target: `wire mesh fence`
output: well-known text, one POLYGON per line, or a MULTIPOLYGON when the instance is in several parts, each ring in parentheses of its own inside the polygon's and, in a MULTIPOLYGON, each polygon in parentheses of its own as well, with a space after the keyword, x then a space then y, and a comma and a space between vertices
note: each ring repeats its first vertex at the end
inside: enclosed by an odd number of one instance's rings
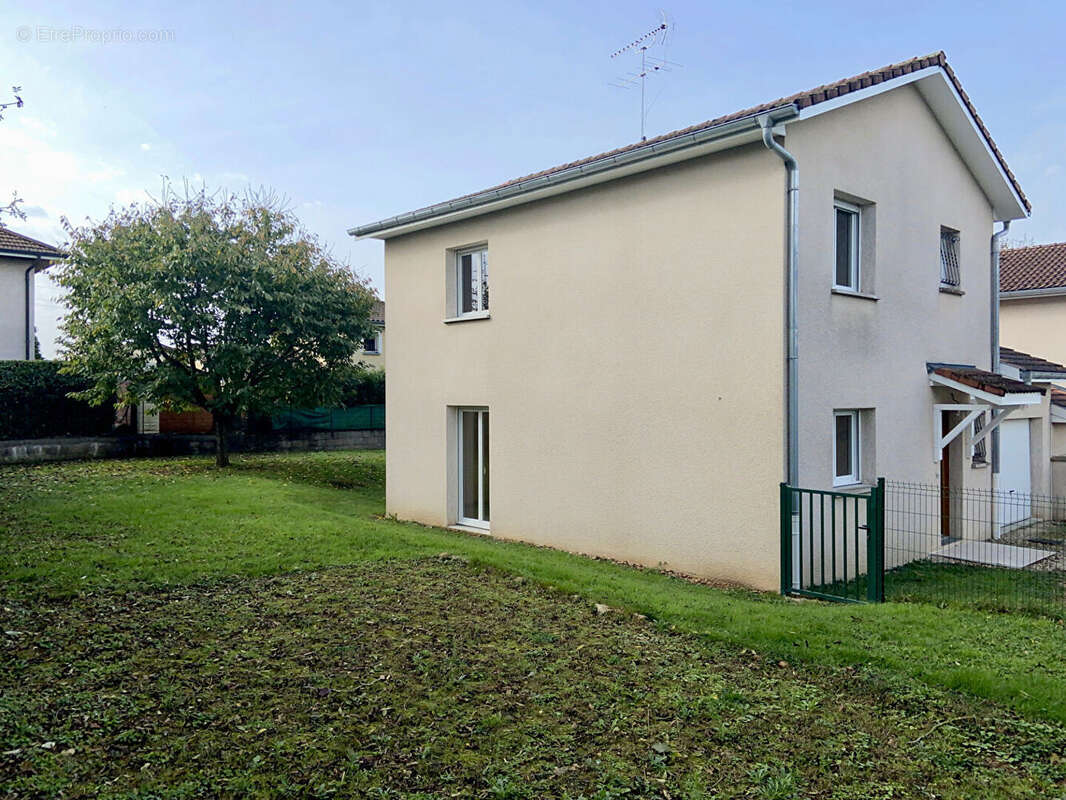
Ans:
POLYGON ((886 485, 884 535, 884 591, 887 600, 907 600, 999 611, 1032 613, 1060 619, 1066 618, 1066 498, 1010 491, 969 488, 944 488, 934 484, 887 481, 886 485))

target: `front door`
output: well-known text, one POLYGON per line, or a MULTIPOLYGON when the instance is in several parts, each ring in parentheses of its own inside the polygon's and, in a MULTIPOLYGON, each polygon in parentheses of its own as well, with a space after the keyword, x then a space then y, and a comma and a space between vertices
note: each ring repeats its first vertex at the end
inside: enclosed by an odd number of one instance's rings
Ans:
POLYGON ((459 465, 459 500, 458 523, 488 529, 490 516, 489 495, 489 411, 485 409, 459 409, 458 415, 459 465))
POLYGON ((998 489, 1001 493, 999 522, 1002 527, 1026 521, 1031 515, 1030 431, 1028 419, 1007 419, 1000 426, 1000 472, 998 482, 998 489))

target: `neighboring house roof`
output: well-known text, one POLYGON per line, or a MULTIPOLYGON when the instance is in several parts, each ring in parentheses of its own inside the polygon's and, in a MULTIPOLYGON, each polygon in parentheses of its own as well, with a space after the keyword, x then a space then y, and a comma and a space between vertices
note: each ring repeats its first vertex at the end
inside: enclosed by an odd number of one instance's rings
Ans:
POLYGON ((374 304, 371 311, 371 322, 379 325, 384 326, 385 322, 385 305, 383 301, 377 300, 374 304))
POLYGON ((1011 394, 1045 393, 1046 389, 1042 386, 1032 385, 984 370, 973 367, 961 365, 947 365, 929 364, 930 372, 964 385, 994 395, 1002 397, 1011 394))
POLYGON ((1002 292, 1012 292, 1066 289, 1066 242, 1006 249, 1000 253, 1000 287, 1002 292))
POLYGON ((1018 369, 1023 373, 1056 373, 1066 375, 1066 365, 1061 364, 1006 347, 1000 347, 1000 360, 1018 369))
POLYGON ((50 260, 61 259, 65 257, 63 253, 56 248, 45 243, 15 232, 5 227, 0 226, 0 255, 32 256, 50 260))
MULTIPOLYGON (((644 151, 652 151, 681 139, 732 123, 783 109, 793 109, 792 119, 805 109, 930 69, 940 70, 950 83, 990 152, 1026 212, 1031 211, 1031 206, 1020 185, 950 66, 943 51, 889 65, 722 116, 643 141, 517 178, 487 189, 373 223, 352 228, 348 232, 357 237, 374 236, 389 230, 435 217, 453 214, 459 206, 490 204, 527 186, 532 191, 554 177, 590 170, 594 166, 609 169, 628 154, 644 151)), ((785 122, 790 117, 783 115, 778 121, 785 122)))
POLYGON ((1054 405, 1064 408, 1066 408, 1066 391, 1057 387, 1051 386, 1053 387, 1049 387, 1050 395, 1050 402, 1054 405))

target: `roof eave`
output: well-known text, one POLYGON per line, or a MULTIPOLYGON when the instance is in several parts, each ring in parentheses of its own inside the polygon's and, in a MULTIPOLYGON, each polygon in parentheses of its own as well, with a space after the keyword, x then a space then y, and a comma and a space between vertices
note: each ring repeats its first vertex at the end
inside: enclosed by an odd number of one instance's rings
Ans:
POLYGON ((488 213, 511 206, 566 192, 706 154, 757 141, 762 136, 758 121, 765 116, 775 125, 795 119, 799 112, 793 103, 685 134, 548 174, 349 229, 348 233, 357 239, 377 238, 384 239, 488 213))
POLYGON ((804 108, 800 113, 800 119, 810 118, 909 84, 913 84, 939 121, 946 134, 975 177, 992 206, 995 221, 1024 219, 1030 215, 1026 202, 1007 173, 1001 160, 995 153, 973 114, 943 66, 934 65, 917 71, 804 108))
POLYGON ((67 256, 60 254, 25 251, 4 250, 0 249, 0 257, 22 258, 40 260, 51 262, 53 261, 64 260, 67 256))
POLYGON ((1008 300, 1047 297, 1066 296, 1066 286, 1055 286, 1035 289, 1013 290, 1000 292, 1000 300, 1008 300))

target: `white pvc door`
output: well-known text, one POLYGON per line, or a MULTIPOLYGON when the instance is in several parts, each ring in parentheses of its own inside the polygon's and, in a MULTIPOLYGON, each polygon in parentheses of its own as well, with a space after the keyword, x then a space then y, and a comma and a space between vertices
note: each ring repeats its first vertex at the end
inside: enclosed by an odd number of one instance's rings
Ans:
POLYGON ((1009 525, 1029 518, 1031 514, 1030 440, 1029 435, 1029 419, 1009 419, 1000 424, 1000 470, 998 488, 1001 493, 1011 493, 1000 503, 999 521, 1001 525, 1009 525))

